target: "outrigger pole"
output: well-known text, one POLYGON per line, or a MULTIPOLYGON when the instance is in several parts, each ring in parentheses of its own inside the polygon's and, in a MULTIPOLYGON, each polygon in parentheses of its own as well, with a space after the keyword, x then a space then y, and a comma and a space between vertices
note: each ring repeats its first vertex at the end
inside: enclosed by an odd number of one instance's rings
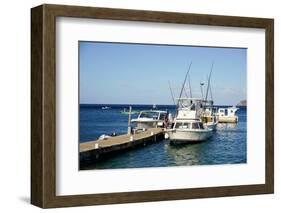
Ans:
POLYGON ((174 96, 171 86, 170 81, 168 81, 169 86, 171 95, 174 105, 176 105, 174 96))
POLYGON ((185 87, 184 86, 184 92, 187 99, 188 97, 188 95, 185 87))
MULTIPOLYGON (((211 100, 213 100, 213 96, 211 86, 211 81, 209 86, 210 96, 211 100)), ((208 80, 208 74, 206 80, 207 82, 208 80)))
POLYGON ((208 94, 210 87, 210 81, 213 69, 214 62, 213 61, 211 68, 210 75, 209 73, 207 88, 206 93, 205 102, 207 102, 208 94))
POLYGON ((177 101, 177 106, 178 106, 180 98, 181 98, 184 88, 188 75, 189 74, 192 63, 193 62, 191 62, 188 69, 186 74, 185 77, 181 90, 178 102, 177 101))
POLYGON ((192 90, 191 89, 190 76, 188 72, 188 80, 189 86, 190 98, 192 98, 192 90))
POLYGON ((211 100, 213 100, 212 90, 211 87, 211 83, 210 86, 210 92, 211 100))

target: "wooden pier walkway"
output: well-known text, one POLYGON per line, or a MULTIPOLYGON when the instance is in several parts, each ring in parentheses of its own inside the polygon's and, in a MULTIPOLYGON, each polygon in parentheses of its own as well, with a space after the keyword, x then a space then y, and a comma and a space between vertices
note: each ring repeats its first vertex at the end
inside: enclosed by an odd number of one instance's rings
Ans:
POLYGON ((91 163, 99 160, 107 156, 107 157, 111 154, 115 153, 140 146, 144 146, 164 139, 164 130, 161 128, 152 128, 144 131, 139 132, 135 134, 129 134, 112 137, 102 140, 91 141, 80 144, 80 168, 84 164, 91 163))

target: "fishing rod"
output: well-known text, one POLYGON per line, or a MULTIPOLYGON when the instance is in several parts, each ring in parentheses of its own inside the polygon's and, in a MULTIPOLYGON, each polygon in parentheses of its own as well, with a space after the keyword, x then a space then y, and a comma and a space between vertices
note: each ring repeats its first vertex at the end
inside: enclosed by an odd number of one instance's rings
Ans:
POLYGON ((176 105, 175 100, 171 86, 170 81, 168 81, 169 86, 171 95, 174 105, 176 105))

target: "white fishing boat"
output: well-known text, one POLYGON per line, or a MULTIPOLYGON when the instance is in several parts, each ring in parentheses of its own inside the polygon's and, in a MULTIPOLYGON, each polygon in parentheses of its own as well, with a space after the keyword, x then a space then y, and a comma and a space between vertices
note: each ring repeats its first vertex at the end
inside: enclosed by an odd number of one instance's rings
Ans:
MULTIPOLYGON (((203 98, 203 82, 200 83, 201 91, 202 98, 192 98, 191 88, 189 81, 190 98, 181 98, 184 90, 185 92, 185 85, 190 69, 191 63, 185 77, 180 94, 180 98, 173 102, 177 102, 177 109, 173 127, 167 131, 168 137, 172 143, 185 143, 205 141, 213 135, 217 125, 217 121, 216 117, 214 113, 213 105, 213 101, 208 99, 208 91, 211 90, 210 85, 210 80, 213 67, 212 63, 211 71, 208 77, 208 85, 205 98, 203 98)), ((212 93, 211 98, 212 100, 212 93)))
POLYGON ((144 111, 141 111, 136 119, 131 119, 131 123, 135 123, 136 125, 136 129, 144 129, 160 127, 164 127, 166 122, 167 124, 168 122, 168 118, 169 116, 167 111, 155 110, 148 110, 144 111))
POLYGON ((213 131, 211 129, 204 127, 202 122, 198 120, 176 120, 173 129, 168 130, 167 133, 168 133, 169 139, 172 143, 180 144, 181 143, 192 143, 197 142, 204 141, 211 137, 213 135, 213 131))
POLYGON ((240 108, 238 108, 234 106, 233 107, 223 108, 218 108, 217 117, 218 115, 218 122, 221 123, 237 123, 238 121, 238 116, 236 115, 236 111, 240 108))
POLYGON ((198 142, 206 140, 213 135, 213 128, 209 128, 208 126, 204 125, 202 121, 201 122, 201 117, 204 112, 203 104, 203 100, 199 98, 181 98, 177 100, 178 106, 177 110, 177 114, 172 129, 168 130, 167 129, 168 137, 172 143, 181 143, 198 142))

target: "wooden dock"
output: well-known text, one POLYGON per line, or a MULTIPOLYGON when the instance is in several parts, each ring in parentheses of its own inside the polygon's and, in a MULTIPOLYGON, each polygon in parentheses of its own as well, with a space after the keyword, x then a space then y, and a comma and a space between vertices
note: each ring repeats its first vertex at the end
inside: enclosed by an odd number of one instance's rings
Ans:
POLYGON ((152 128, 144 131, 139 132, 135 134, 129 134, 112 137, 102 140, 91 141, 80 144, 79 150, 80 154, 80 167, 86 164, 92 163, 102 159, 116 153, 141 146, 145 146, 150 144, 164 139, 164 130, 161 128, 152 128))

